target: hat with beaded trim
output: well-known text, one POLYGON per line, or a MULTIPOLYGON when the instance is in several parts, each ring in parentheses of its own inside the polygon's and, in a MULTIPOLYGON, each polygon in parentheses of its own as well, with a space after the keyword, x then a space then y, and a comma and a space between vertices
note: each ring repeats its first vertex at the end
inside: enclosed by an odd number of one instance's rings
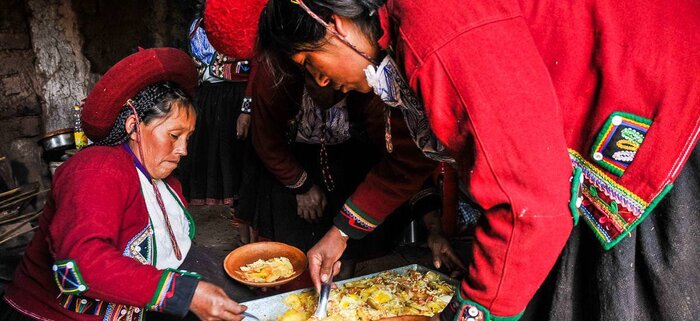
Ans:
POLYGON ((168 81, 174 83, 188 95, 193 96, 197 85, 197 72, 193 62, 189 55, 179 49, 171 48, 154 48, 152 49, 141 49, 137 52, 121 60, 108 70, 92 89, 85 100, 81 116, 82 125, 86 135, 93 141, 99 141, 108 136, 121 110, 129 100, 135 96, 143 89, 148 86, 156 83, 168 81))

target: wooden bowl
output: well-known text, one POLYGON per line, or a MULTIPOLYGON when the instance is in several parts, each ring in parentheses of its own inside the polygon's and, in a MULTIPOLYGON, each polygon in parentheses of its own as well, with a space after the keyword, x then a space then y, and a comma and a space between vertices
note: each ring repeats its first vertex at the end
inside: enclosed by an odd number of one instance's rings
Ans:
POLYGON ((245 245, 238 248, 229 253, 224 260, 224 268, 228 275, 239 282, 254 287, 273 287, 282 285, 291 281, 300 275, 305 271, 307 264, 307 259, 305 254, 297 248, 283 243, 275 242, 257 242, 245 245), (253 282, 243 279, 236 271, 240 272, 240 267, 254 262, 260 259, 265 260, 277 257, 287 257, 290 261, 294 270, 294 274, 287 278, 277 280, 273 282, 253 282))

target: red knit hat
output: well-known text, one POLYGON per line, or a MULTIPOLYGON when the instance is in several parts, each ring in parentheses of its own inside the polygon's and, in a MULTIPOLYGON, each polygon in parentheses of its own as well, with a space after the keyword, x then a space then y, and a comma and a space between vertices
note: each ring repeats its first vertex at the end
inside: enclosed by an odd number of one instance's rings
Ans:
POLYGON ((253 56, 255 43, 257 36, 259 17, 268 0, 207 0, 204 13, 204 24, 209 41, 216 50, 228 56, 238 59, 251 59, 253 56))
POLYGON ((96 84, 86 98, 81 115, 82 126, 87 136, 93 141, 99 141, 108 136, 121 110, 128 100, 134 97, 140 91, 147 86, 159 82, 170 81, 175 83, 188 95, 193 96, 197 85, 197 73, 193 62, 189 55, 179 49, 171 48, 140 49, 140 51, 123 59, 110 68, 96 84))

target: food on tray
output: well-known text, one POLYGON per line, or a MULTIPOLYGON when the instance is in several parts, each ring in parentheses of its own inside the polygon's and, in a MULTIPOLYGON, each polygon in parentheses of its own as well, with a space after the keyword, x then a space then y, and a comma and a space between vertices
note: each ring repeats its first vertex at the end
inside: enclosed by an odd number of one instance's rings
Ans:
POLYGON ((278 257, 265 260, 260 259, 252 263, 240 267, 240 271, 235 271, 247 281, 258 283, 269 282, 273 282, 279 279, 289 278, 294 274, 294 270, 290 260, 286 257, 278 257))
MULTIPOLYGON (((413 315, 432 316, 441 311, 449 302, 454 292, 454 287, 439 279, 436 273, 431 272, 423 273, 410 270, 402 274, 390 272, 382 273, 372 278, 349 282, 331 291, 328 306, 328 317, 322 321, 366 321, 398 316, 413 315)), ((284 303, 291 309, 278 318, 278 321, 319 320, 312 316, 316 308, 318 297, 314 291, 292 294, 285 298, 284 303)))

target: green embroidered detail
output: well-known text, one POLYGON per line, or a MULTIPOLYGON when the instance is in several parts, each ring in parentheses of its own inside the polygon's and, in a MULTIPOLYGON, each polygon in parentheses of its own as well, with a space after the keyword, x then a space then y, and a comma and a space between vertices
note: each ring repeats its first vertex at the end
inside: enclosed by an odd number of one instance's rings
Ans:
POLYGON ((459 321, 466 320, 470 317, 476 320, 480 319, 474 315, 473 311, 468 311, 467 307, 475 307, 483 316, 483 321, 516 321, 520 319, 524 313, 524 310, 517 315, 504 317, 502 316, 496 316, 492 314, 487 308, 480 304, 476 302, 466 299, 461 295, 461 291, 458 289, 455 294, 455 296, 461 306, 457 308, 457 312, 454 317, 452 321, 459 321), (470 315, 464 315, 464 313, 473 313, 470 315))
POLYGON ((666 185, 650 205, 638 196, 625 188, 596 168, 593 164, 589 163, 574 150, 569 149, 570 156, 575 171, 580 170, 582 179, 579 188, 584 199, 576 209, 586 222, 606 250, 611 249, 643 221, 660 200, 672 188, 672 184, 666 185))
POLYGON ((380 224, 382 223, 378 221, 367 214, 352 202, 351 199, 347 199, 345 204, 348 208, 352 210, 354 214, 358 215, 363 219, 375 226, 380 224))
POLYGON ((571 214, 573 218, 573 225, 575 226, 578 224, 580 215, 577 208, 581 205, 582 200, 581 192, 580 190, 583 179, 582 173, 580 168, 574 166, 574 170, 572 178, 571 191, 571 196, 569 204, 571 214))
POLYGON ((646 133, 652 122, 651 120, 628 113, 622 112, 613 112, 608 118, 602 127, 591 148, 591 156, 595 163, 617 176, 622 176, 627 168, 633 160, 645 137, 646 133))
MULTIPOLYGON (((667 184, 664 188, 659 194, 651 203, 647 208, 643 215, 641 215, 632 225, 628 226, 628 230, 633 230, 653 211, 658 204, 670 191, 674 185, 672 184, 667 184)), ((608 250, 612 248, 624 239, 624 235, 619 235, 621 236, 609 243, 604 245, 605 250, 608 250)))
POLYGON ((628 140, 633 142, 637 144, 637 145, 641 145, 645 137, 644 135, 633 129, 629 128, 626 128, 621 131, 621 135, 628 140))
POLYGON ((75 261, 71 259, 66 260, 61 260, 55 262, 52 268, 54 275, 54 279, 60 291, 67 294, 80 294, 90 289, 89 288, 83 278, 75 261))

